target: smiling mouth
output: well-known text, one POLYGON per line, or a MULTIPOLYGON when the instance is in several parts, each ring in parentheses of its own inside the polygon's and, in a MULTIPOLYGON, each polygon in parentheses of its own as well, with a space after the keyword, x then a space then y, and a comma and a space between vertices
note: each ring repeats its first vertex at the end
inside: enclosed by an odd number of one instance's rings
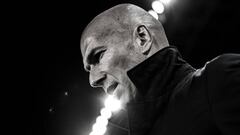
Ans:
POLYGON ((117 82, 114 82, 108 87, 106 92, 111 95, 112 95, 116 88, 118 84, 117 82))

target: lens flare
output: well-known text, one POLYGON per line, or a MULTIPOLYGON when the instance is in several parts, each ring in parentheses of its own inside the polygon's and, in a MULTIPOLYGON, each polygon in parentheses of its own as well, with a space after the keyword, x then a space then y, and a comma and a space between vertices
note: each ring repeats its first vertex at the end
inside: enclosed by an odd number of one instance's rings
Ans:
POLYGON ((121 104, 120 100, 117 99, 112 96, 108 96, 105 101, 104 104, 105 102, 105 108, 102 108, 100 112, 101 115, 96 118, 96 122, 92 127, 92 132, 88 135, 104 135, 104 133, 105 133, 107 129, 108 119, 112 116, 112 112, 121 109, 121 104))
POLYGON ((158 15, 155 11, 151 10, 149 10, 148 13, 152 15, 154 18, 158 20, 158 15))
POLYGON ((97 129, 92 131, 89 135, 104 135, 105 131, 106 133, 107 128, 105 127, 101 127, 103 128, 99 128, 97 129))
POLYGON ((165 9, 163 3, 157 0, 153 2, 152 3, 152 7, 155 12, 159 14, 162 14, 163 13, 165 9))
POLYGON ((170 0, 160 0, 162 3, 166 5, 170 3, 172 1, 170 0))
POLYGON ((101 116, 106 117, 104 118, 109 119, 112 115, 111 110, 110 110, 106 108, 102 108, 100 112, 101 116))
POLYGON ((105 99, 105 103, 104 103, 106 108, 113 112, 119 110, 121 108, 121 104, 120 100, 117 99, 112 96, 108 96, 106 100, 105 99))

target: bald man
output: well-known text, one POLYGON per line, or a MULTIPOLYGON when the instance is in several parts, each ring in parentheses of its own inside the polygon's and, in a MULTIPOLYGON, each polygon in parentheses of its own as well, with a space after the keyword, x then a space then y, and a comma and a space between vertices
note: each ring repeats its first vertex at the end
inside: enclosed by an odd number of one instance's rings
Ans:
POLYGON ((91 87, 102 87, 107 94, 112 95, 119 99, 123 105, 122 109, 114 114, 109 121, 107 134, 112 135, 209 135, 226 134, 231 135, 236 134, 240 134, 240 54, 225 54, 217 57, 211 61, 207 62, 203 68, 197 70, 184 61, 175 47, 170 46, 166 37, 163 26, 147 12, 138 6, 130 4, 120 4, 105 11, 94 18, 85 29, 82 34, 80 46, 85 70, 89 73, 89 79, 91 87))

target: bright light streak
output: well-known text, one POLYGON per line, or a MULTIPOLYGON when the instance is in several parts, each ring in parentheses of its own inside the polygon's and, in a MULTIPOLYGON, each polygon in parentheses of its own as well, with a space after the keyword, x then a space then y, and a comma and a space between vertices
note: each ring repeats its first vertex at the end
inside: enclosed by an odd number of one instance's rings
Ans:
POLYGON ((98 135, 96 132, 92 131, 89 135, 98 135))
POLYGON ((96 118, 96 122, 92 127, 92 132, 88 135, 104 135, 104 133, 105 133, 107 129, 108 119, 112 116, 112 112, 121 109, 121 104, 120 100, 117 99, 112 96, 108 96, 105 101, 105 108, 102 108, 100 112, 101 115, 96 118))
POLYGON ((121 108, 121 104, 120 100, 117 99, 112 96, 108 96, 106 100, 105 101, 105 107, 108 109, 113 112, 114 111, 116 111, 120 109, 121 108))
POLYGON ((96 120, 96 124, 97 123, 102 126, 106 126, 108 124, 108 120, 102 116, 98 116, 96 120))
POLYGON ((158 15, 155 11, 151 10, 149 10, 148 13, 152 15, 152 16, 158 20, 158 15))
POLYGON ((158 0, 157 0, 153 2, 152 1, 152 6, 153 10, 159 14, 162 14, 163 13, 165 8, 164 7, 163 3, 158 0))
POLYGON ((106 117, 104 118, 109 119, 112 115, 111 110, 110 110, 106 108, 102 108, 100 112, 101 116, 106 117))
POLYGON ((106 126, 105 127, 97 128, 97 129, 92 131, 89 135, 104 135, 104 133, 105 133, 107 129, 106 126))
POLYGON ((166 5, 170 3, 172 1, 170 0, 160 0, 162 3, 166 5))
POLYGON ((103 128, 107 126, 101 124, 101 122, 99 123, 95 123, 92 127, 92 131, 95 131, 93 132, 101 130, 103 128))
POLYGON ((98 116, 96 120, 96 122, 92 127, 92 132, 88 135, 102 135, 106 132, 108 121, 105 117, 102 116, 98 116))

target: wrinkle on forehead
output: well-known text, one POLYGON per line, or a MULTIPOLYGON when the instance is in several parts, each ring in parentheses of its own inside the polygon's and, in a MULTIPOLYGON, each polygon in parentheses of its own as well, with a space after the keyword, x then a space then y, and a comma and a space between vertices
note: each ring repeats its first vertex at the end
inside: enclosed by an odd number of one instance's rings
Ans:
POLYGON ((94 36, 98 39, 103 39, 108 36, 112 34, 113 34, 114 30, 120 31, 128 29, 129 30, 126 25, 129 25, 128 18, 125 16, 128 15, 128 14, 130 7, 136 7, 130 4, 120 4, 103 12, 94 18, 87 26, 84 30, 82 34, 81 41, 81 48, 82 56, 84 51, 85 53, 86 44, 84 44, 84 41, 87 37, 92 35, 94 38, 94 36))
MULTIPOLYGON (((127 4, 120 4, 105 11, 100 14, 93 19, 87 26, 84 30, 82 35, 81 42, 81 49, 84 48, 83 40, 87 37, 91 35, 95 35, 98 39, 103 39, 107 36, 112 34, 113 30, 117 30, 118 32, 122 30, 126 30, 130 32, 132 32, 136 25, 142 24, 148 26, 149 29, 151 29, 157 33, 156 35, 162 35, 161 33, 165 32, 164 31, 161 24, 143 9, 137 6, 130 4, 125 3, 127 4), (159 26, 157 27, 152 27, 154 26, 159 26), (96 36, 97 34, 100 36, 96 36)), ((164 34, 163 37, 165 37, 164 34)), ((165 41, 165 39, 162 40, 165 41)))
POLYGON ((84 45, 81 45, 81 51, 83 58, 85 57, 88 47, 93 41, 95 39, 92 37, 87 37, 83 42, 82 44, 84 45))
POLYGON ((100 43, 104 42, 107 38, 116 34, 117 33, 121 33, 125 31, 126 31, 126 27, 125 29, 121 24, 116 21, 111 17, 107 16, 102 16, 104 17, 96 18, 93 20, 94 21, 90 23, 84 31, 84 32, 81 39, 81 50, 83 57, 85 53, 87 48, 92 40, 94 40, 100 43))

